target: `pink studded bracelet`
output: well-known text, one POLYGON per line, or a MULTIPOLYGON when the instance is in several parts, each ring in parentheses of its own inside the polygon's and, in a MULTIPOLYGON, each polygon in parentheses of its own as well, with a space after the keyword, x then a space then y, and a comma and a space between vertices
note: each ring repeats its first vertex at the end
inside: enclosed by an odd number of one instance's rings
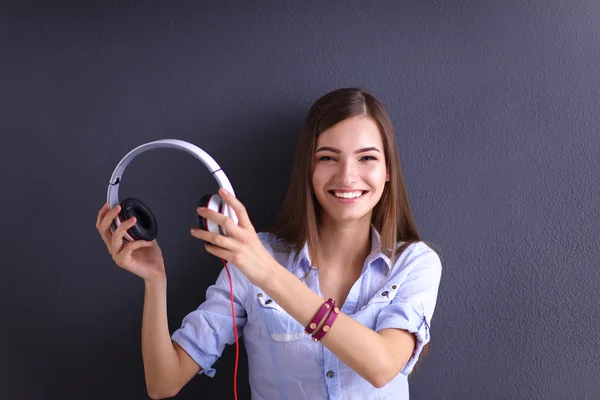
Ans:
POLYGON ((310 334, 314 331, 328 311, 335 306, 335 299, 329 298, 326 302, 325 301, 315 315, 312 321, 309 325, 305 327, 305 333, 310 334))
POLYGON ((315 341, 316 342, 322 339, 323 336, 328 332, 335 321, 339 313, 339 309, 338 308, 334 306, 332 312, 330 313, 322 327, 312 336, 314 342, 315 341))

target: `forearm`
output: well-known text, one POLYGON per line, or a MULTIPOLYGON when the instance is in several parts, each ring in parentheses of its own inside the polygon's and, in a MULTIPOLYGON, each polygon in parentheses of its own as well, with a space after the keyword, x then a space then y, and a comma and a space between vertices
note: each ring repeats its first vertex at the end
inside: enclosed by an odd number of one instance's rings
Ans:
MULTIPOLYGON (((333 353, 345 364, 375 386, 380 386, 382 381, 386 382, 391 379, 390 374, 393 355, 389 354, 385 338, 340 311, 335 322, 327 334, 321 339, 321 343, 333 353), (366 353, 370 357, 365 357, 366 353)), ((264 284, 263 290, 296 320, 304 326, 309 324, 324 300, 304 284, 288 270, 276 264, 268 282, 264 284)))
POLYGON ((173 346, 168 327, 167 310, 166 281, 154 283, 145 282, 145 293, 142 326, 142 350, 146 383, 149 394, 153 397, 167 397, 177 390, 176 384, 179 377, 180 363, 179 358, 173 346))

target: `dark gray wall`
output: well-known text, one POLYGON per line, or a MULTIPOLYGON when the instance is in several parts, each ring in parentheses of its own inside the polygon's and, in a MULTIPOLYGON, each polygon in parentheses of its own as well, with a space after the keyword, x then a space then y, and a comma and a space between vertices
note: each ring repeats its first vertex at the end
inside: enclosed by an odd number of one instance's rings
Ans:
MULTIPOLYGON (((412 399, 600 399, 599 214, 600 3, 593 1, 394 1, 323 6, 312 2, 159 2, 107 2, 77 6, 1 6, 0 11, 0 185, 0 327, 0 386, 3 399, 146 399, 140 344, 143 281, 115 266, 94 227, 114 165, 133 147, 158 138, 178 137, 204 148, 223 166, 258 230, 266 228, 282 201, 289 177, 294 146, 306 111, 315 98, 336 87, 359 86, 374 92, 388 108, 397 131, 409 195, 420 233, 440 248, 444 269, 429 352, 411 379, 412 399)), ((170 330, 177 329, 183 317, 200 303, 221 267, 188 232, 195 219, 195 203, 202 194, 216 190, 216 184, 199 162, 182 152, 163 150, 141 156, 127 169, 121 195, 143 198, 158 217, 169 282, 168 299, 170 330)), ((218 361, 216 378, 197 377, 177 396, 181 399, 231 398, 234 346, 218 361)), ((240 398, 248 398, 247 369, 242 347, 239 381, 240 398)))

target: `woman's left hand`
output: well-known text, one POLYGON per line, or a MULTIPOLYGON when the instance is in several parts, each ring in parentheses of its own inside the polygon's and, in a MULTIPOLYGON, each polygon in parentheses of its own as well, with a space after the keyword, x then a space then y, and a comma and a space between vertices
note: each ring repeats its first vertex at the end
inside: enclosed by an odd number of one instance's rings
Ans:
POLYGON ((238 220, 238 225, 229 217, 205 207, 200 207, 196 210, 200 216, 213 221, 223 227, 227 234, 226 236, 198 228, 191 228, 191 235, 208 243, 204 246, 208 252, 233 264, 256 286, 261 287, 267 280, 271 273, 271 269, 276 261, 264 247, 254 228, 242 203, 230 193, 221 188, 218 193, 223 199, 234 211, 238 220))

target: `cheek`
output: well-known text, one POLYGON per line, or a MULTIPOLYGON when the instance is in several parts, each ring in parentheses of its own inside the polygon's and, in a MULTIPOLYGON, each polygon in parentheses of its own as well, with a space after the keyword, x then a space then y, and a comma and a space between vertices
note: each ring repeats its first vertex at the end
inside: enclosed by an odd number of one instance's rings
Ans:
POLYGON ((320 183, 318 174, 313 172, 312 177, 312 189, 314 194, 318 197, 320 194, 320 190, 319 190, 322 185, 320 183))
POLYGON ((385 166, 383 167, 377 167, 370 170, 369 170, 367 175, 369 180, 373 186, 379 187, 384 185, 387 179, 387 172, 385 166))
POLYGON ((313 168, 312 175, 312 181, 313 189, 318 189, 323 186, 326 182, 326 177, 325 177, 322 169, 318 168, 313 168))

